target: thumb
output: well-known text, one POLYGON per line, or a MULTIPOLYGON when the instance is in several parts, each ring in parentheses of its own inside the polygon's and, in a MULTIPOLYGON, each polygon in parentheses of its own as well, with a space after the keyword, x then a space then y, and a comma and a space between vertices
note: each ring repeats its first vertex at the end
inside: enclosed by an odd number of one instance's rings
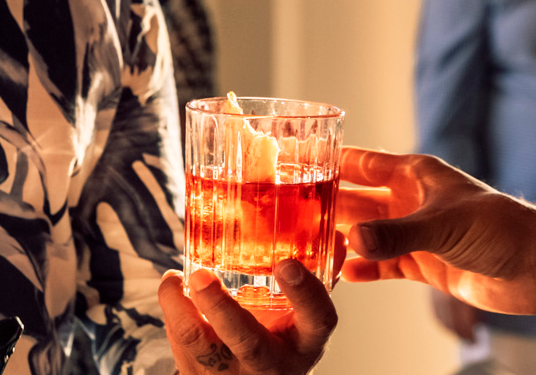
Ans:
POLYGON ((415 251, 423 251, 436 252, 441 244, 448 238, 448 225, 441 220, 438 220, 422 213, 415 213, 402 218, 379 220, 356 224, 351 228, 348 237, 350 245, 357 253, 368 260, 379 261, 394 258, 415 251))
POLYGON ((292 259, 287 259, 282 261, 276 266, 275 273, 276 279, 281 289, 289 299, 294 311, 294 324, 298 334, 297 341, 297 346, 302 353, 314 353, 318 354, 322 349, 337 324, 338 318, 334 305, 322 282, 318 279, 302 265, 299 261, 292 259))

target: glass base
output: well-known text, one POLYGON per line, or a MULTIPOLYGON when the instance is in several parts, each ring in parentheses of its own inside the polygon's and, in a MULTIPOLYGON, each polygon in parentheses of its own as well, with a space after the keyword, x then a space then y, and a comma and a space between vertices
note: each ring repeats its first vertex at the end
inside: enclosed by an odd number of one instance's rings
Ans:
POLYGON ((187 261, 185 267, 184 289, 185 295, 189 296, 189 275, 194 272, 202 268, 212 271, 222 282, 234 299, 238 301, 242 307, 249 309, 274 310, 290 310, 291 306, 287 298, 281 291, 273 275, 254 275, 232 271, 211 268, 187 261))

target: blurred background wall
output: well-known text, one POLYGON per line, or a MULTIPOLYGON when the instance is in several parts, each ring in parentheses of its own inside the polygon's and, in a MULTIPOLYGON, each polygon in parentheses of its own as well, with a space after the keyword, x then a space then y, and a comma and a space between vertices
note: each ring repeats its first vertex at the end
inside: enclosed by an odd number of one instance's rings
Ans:
MULTIPOLYGON (((217 47, 217 78, 218 95, 233 89, 239 96, 275 96, 326 102, 337 105, 346 111, 345 143, 370 148, 379 148, 397 152, 411 152, 415 145, 415 138, 412 93, 413 53, 421 0, 205 0, 212 18, 217 47)), ((332 295, 341 319, 326 354, 315 371, 315 375, 444 375, 451 374, 458 365, 454 338, 448 334, 434 320, 428 299, 428 287, 405 281, 386 281, 372 284, 357 284, 339 283, 332 295)))

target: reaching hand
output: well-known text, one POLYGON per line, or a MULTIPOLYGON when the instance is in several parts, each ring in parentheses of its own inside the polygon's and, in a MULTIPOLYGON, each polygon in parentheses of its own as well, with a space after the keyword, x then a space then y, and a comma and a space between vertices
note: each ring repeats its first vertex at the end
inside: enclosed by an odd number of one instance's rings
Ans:
MULTIPOLYGON (((298 261, 289 259, 279 263, 275 270, 276 279, 281 289, 290 300, 293 310, 275 320, 267 327, 259 323, 253 314, 243 308, 228 294, 214 274, 206 270, 200 270, 190 275, 191 299, 183 295, 182 279, 180 271, 168 271, 164 276, 159 291, 159 300, 165 316, 167 332, 179 374, 216 374, 251 375, 306 374, 316 363, 322 355, 326 343, 337 322, 337 316, 332 302, 323 284, 298 261)), ((344 236, 337 236, 336 245, 337 251, 335 269, 336 274, 340 270, 346 249, 344 236)))
POLYGON ((367 281, 400 278, 424 282, 482 309, 509 313, 536 314, 536 210, 535 206, 501 193, 438 159, 428 155, 399 155, 347 147, 343 149, 341 164, 341 179, 370 188, 341 189, 337 199, 337 221, 341 224, 354 224, 348 234, 349 244, 361 257, 346 261, 342 272, 343 278, 349 281, 367 281))

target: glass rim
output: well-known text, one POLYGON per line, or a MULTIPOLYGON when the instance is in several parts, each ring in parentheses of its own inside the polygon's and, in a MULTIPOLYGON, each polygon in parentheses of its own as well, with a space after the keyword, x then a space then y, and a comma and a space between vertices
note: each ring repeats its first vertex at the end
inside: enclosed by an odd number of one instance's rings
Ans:
POLYGON ((223 115, 234 116, 244 118, 253 118, 260 119, 264 118, 293 119, 304 119, 341 118, 345 116, 345 111, 335 105, 319 102, 296 99, 289 99, 273 97, 261 97, 247 96, 237 97, 237 100, 249 100, 283 102, 288 102, 309 104, 333 109, 335 112, 331 114, 299 115, 267 115, 245 114, 239 114, 222 112, 218 112, 197 107, 193 104, 200 102, 208 102, 212 101, 217 102, 226 101, 228 97, 217 96, 219 97, 211 97, 196 99, 187 102, 185 106, 187 109, 212 115, 223 115))

